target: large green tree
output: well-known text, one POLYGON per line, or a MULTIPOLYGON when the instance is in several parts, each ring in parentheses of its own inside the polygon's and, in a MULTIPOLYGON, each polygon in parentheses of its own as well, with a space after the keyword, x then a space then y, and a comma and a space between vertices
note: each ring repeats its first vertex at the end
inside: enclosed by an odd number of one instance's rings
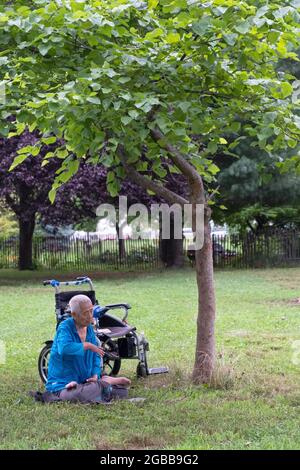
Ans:
MULTIPOLYGON (((199 300, 196 355, 193 376, 195 381, 206 382, 210 379, 215 360, 215 299, 213 277, 212 250, 209 221, 211 212, 205 184, 209 185, 218 169, 213 160, 221 146, 225 155, 234 150, 234 142, 229 145, 224 135, 235 131, 239 136, 251 135, 260 147, 270 151, 295 144, 299 134, 299 121, 295 119, 293 112, 297 100, 293 88, 293 75, 276 72, 275 64, 280 59, 297 57, 293 50, 299 44, 299 1, 221 0, 151 0, 147 2, 135 0, 34 0, 30 2, 16 1, 13 6, 0 7, 0 48, 1 78, 6 84, 6 103, 2 117, 4 132, 7 115, 14 112, 16 132, 22 132, 27 124, 31 130, 38 126, 47 140, 50 133, 64 138, 65 146, 60 151, 62 167, 49 197, 54 198, 57 187, 67 181, 79 169, 79 160, 84 157, 95 163, 99 161, 110 167, 107 182, 110 193, 117 195, 119 188, 119 179, 127 174, 134 181, 171 203, 192 204, 194 215, 197 203, 205 206, 204 246, 196 252, 196 266, 199 300), (181 172, 188 182, 190 197, 186 199, 164 187, 165 161, 173 171, 181 172), (144 176, 149 164, 158 178, 144 176), (140 159, 142 149, 146 158, 140 159)), ((22 152, 14 163, 21 162, 27 155, 22 152)), ((30 152, 39 152, 37 144, 30 152)))
POLYGON ((264 151, 251 146, 253 139, 249 138, 241 141, 234 153, 238 153, 238 158, 227 159, 221 154, 216 157, 215 162, 220 168, 217 178, 216 186, 219 192, 218 204, 214 207, 213 218, 216 223, 224 223, 241 232, 248 231, 260 231, 272 225, 278 227, 295 227, 300 225, 300 175, 292 171, 283 174, 277 164, 290 160, 294 153, 294 148, 289 152, 280 153, 271 155, 264 151), (225 206, 227 210, 222 210, 219 206, 225 206))

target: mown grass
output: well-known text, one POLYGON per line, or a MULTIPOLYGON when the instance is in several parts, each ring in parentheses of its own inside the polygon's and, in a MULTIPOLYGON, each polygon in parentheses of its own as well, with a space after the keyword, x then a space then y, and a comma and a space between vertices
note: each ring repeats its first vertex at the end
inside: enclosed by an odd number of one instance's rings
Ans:
MULTIPOLYGON (((40 387, 37 369, 37 358, 43 341, 52 337, 55 329, 54 298, 52 290, 41 285, 41 279, 51 277, 49 273, 19 273, 11 271, 0 271, 0 339, 6 343, 7 359, 0 367, 0 449, 147 449, 151 448, 182 449, 300 449, 299 422, 300 399, 299 380, 299 367, 292 362, 293 341, 300 339, 300 307, 295 300, 300 294, 300 268, 269 270, 216 272, 216 278, 218 315, 216 324, 218 357, 218 365, 213 387, 193 386, 190 380, 194 357, 197 308, 197 293, 193 269, 186 269, 180 272, 155 272, 147 274, 100 277, 94 282, 100 304, 126 301, 132 304, 129 321, 147 335, 151 349, 149 358, 151 366, 169 365, 171 373, 133 382, 131 396, 143 396, 147 400, 141 404, 122 402, 106 407, 63 404, 41 405, 32 401, 26 392, 40 387)), ((122 372, 134 379, 136 361, 123 361, 122 372)))

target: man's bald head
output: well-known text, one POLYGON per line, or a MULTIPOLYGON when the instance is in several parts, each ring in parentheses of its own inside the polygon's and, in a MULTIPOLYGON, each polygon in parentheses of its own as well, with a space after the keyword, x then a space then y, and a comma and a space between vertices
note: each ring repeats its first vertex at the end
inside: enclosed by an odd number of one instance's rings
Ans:
POLYGON ((93 316, 93 305, 89 297, 85 295, 80 294, 73 297, 72 298, 69 303, 71 311, 71 314, 75 321, 79 326, 88 326, 92 322, 93 316))

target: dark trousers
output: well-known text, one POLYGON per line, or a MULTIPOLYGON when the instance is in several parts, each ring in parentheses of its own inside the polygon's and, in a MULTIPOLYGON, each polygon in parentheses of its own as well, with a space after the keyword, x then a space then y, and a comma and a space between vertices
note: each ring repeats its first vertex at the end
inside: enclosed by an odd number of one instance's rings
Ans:
POLYGON ((111 385, 101 379, 96 382, 91 382, 77 385, 71 389, 64 389, 58 392, 45 392, 43 395, 43 401, 45 402, 68 401, 74 403, 109 403, 111 400, 128 398, 128 389, 118 385, 111 385))

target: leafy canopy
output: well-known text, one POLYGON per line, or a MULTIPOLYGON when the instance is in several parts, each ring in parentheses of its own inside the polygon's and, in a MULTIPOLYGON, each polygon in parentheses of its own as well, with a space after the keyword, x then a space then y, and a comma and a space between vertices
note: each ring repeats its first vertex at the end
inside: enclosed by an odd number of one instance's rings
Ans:
MULTIPOLYGON (((299 138, 300 120, 294 113, 299 102, 298 83, 289 72, 278 72, 275 67, 278 61, 286 58, 298 60, 294 51, 299 45, 300 0, 284 1, 246 0, 209 0, 205 2, 194 0, 150 0, 146 2, 135 0, 33 0, 14 2, 14 6, 0 6, 0 80, 6 85, 6 104, 2 106, 1 125, 3 134, 22 133, 27 125, 31 131, 38 127, 44 134, 43 142, 51 144, 56 136, 64 139, 65 146, 54 153, 62 160, 61 173, 57 176, 52 195, 53 199, 57 187, 69 180, 79 167, 79 158, 86 158, 95 163, 100 161, 109 168, 107 183, 111 194, 116 195, 119 189, 118 180, 125 175, 116 150, 120 142, 125 148, 130 162, 140 172, 148 169, 147 159, 140 160, 141 151, 147 149, 147 157, 157 177, 163 179, 166 173, 162 163, 167 156, 165 148, 166 142, 174 144, 209 182, 219 170, 211 159, 221 148, 223 155, 232 154, 239 140, 245 135, 253 136, 258 146, 268 152, 282 148, 295 147, 299 138), (155 142, 150 134, 152 128, 158 128, 165 134, 163 139, 155 142), (7 130, 7 117, 12 114, 17 117, 14 129, 7 130), (236 137, 229 143, 226 137, 229 133, 236 137)), ((21 150, 15 165, 20 163, 29 154, 36 155, 39 151, 40 143, 31 148, 21 150)), ((44 158, 49 159, 54 156, 50 154, 44 158)))

